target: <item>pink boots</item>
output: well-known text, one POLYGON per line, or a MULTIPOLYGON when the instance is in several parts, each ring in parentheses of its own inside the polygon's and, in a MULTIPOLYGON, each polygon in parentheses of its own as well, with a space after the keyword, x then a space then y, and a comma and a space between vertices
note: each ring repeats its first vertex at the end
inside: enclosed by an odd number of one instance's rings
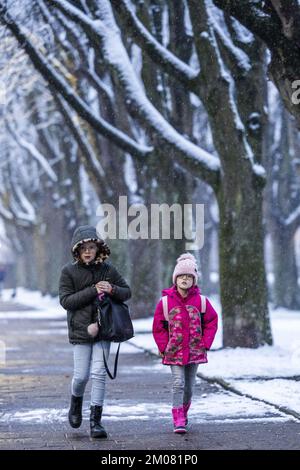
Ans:
POLYGON ((184 406, 177 408, 172 408, 173 421, 174 425, 174 433, 177 433, 181 434, 186 433, 186 431, 185 424, 186 420, 184 412, 184 406))
POLYGON ((174 425, 174 433, 182 434, 187 432, 186 425, 187 427, 188 421, 188 416, 187 418, 189 407, 190 409, 191 401, 186 404, 183 404, 183 406, 176 408, 172 408, 173 421, 174 425))

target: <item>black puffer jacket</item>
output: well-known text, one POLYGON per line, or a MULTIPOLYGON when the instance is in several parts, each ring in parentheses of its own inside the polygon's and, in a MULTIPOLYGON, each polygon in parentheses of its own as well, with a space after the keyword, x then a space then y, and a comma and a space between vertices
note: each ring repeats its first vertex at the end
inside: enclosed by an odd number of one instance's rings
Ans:
MULTIPOLYGON (((70 343, 81 344, 94 342, 101 340, 101 334, 94 339, 88 334, 87 329, 88 325, 96 321, 97 317, 96 303, 97 297, 97 290, 95 286, 99 281, 106 280, 112 285, 113 290, 110 295, 114 298, 124 301, 128 300, 131 296, 131 292, 129 286, 117 270, 110 262, 106 261, 98 263, 85 264, 79 261, 69 263, 62 268, 59 284, 59 296, 62 307, 67 310, 67 315, 69 338, 70 343)), ((85 236, 85 239, 94 238, 92 237, 85 236)))

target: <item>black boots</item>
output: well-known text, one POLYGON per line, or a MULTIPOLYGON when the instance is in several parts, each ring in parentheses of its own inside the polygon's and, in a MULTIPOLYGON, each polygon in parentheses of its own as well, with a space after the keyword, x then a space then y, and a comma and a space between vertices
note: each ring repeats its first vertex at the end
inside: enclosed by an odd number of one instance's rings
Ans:
MULTIPOLYGON (((102 406, 91 406, 90 411, 90 418, 91 438, 107 438, 107 434, 104 428, 101 424, 102 406)), ((82 409, 83 397, 75 397, 73 394, 71 397, 71 404, 68 416, 71 427, 75 428, 79 428, 82 422, 82 409)))
POLYGON ((104 428, 101 424, 102 408, 102 406, 91 406, 90 409, 91 413, 90 414, 90 419, 91 437, 94 438, 107 438, 107 434, 104 428))
POLYGON ((71 403, 69 412, 68 416, 71 427, 76 428, 80 427, 80 426, 82 422, 82 407, 83 397, 76 397, 72 395, 71 398, 71 403))

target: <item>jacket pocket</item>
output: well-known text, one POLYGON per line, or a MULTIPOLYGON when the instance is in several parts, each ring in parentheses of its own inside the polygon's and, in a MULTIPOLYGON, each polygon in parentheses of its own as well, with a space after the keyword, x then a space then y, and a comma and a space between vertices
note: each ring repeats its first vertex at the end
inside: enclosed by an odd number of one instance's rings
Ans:
POLYGON ((174 357, 182 352, 183 346, 183 339, 180 335, 180 337, 176 336, 171 336, 169 339, 167 346, 165 350, 165 355, 169 357, 174 357))

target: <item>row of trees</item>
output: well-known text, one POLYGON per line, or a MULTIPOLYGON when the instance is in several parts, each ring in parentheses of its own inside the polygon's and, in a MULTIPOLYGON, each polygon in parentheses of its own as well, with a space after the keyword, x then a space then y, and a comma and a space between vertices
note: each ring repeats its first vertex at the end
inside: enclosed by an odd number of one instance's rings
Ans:
MULTIPOLYGON (((69 255, 66 249, 75 226, 88 221, 97 222, 95 215, 99 202, 109 202, 117 208, 119 195, 127 195, 129 202, 180 204, 191 202, 205 204, 205 245, 199 254, 206 293, 211 290, 210 261, 216 249, 212 236, 218 230, 219 273, 225 346, 255 346, 272 342, 268 313, 268 295, 263 244, 267 233, 272 237, 274 277, 273 299, 275 304, 298 309, 300 304, 295 245, 295 235, 300 222, 299 197, 299 109, 286 96, 296 78, 299 50, 297 31, 289 32, 283 27, 286 11, 273 2, 223 1, 120 0, 83 1, 47 0, 24 1, 21 12, 17 2, 0 0, 3 53, 11 69, 6 69, 6 102, 1 117, 3 123, 1 161, 1 215, 5 220, 8 235, 22 255, 24 276, 29 287, 39 286, 44 292, 56 293, 59 268, 69 255), (282 97, 267 80, 267 67, 282 97), (287 58, 287 42, 292 45, 287 58), (281 98, 293 116, 284 109, 281 98)), ((185 249, 185 240, 111 240, 113 255, 134 286, 133 311, 139 316, 151 314, 161 287, 169 281, 176 257, 185 249)))

